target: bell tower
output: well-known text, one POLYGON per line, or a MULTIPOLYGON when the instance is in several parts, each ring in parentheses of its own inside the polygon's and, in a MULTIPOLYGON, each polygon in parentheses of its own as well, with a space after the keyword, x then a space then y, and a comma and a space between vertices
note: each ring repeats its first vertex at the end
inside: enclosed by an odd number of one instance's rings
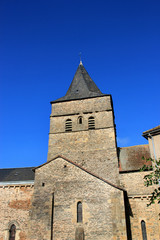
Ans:
POLYGON ((81 62, 80 62, 71 84, 65 96, 61 98, 51 102, 52 108, 50 119, 49 147, 48 150, 48 161, 52 159, 57 155, 61 155, 78 164, 88 171, 100 177, 111 181, 116 184, 118 183, 118 163, 116 142, 114 118, 113 108, 111 95, 102 93, 91 78, 81 62))

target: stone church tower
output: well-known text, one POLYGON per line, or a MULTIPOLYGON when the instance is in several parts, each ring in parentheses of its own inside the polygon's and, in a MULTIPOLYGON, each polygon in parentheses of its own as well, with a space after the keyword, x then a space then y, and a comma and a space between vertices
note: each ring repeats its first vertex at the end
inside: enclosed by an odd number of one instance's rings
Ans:
POLYGON ((50 129, 49 138, 48 161, 35 169, 35 179, 34 192, 30 216, 29 239, 40 240, 56 239, 73 240, 83 240, 126 239, 126 234, 125 213, 123 195, 124 191, 119 186, 118 162, 115 132, 114 116, 111 95, 102 94, 91 78, 82 64, 80 63, 70 86, 65 96, 55 101, 51 102, 52 106, 52 110, 50 118, 50 129))
POLYGON ((51 102, 52 106, 52 110, 50 118, 50 131, 49 138, 48 161, 54 158, 55 156, 60 154, 70 159, 79 165, 107 180, 112 180, 112 183, 118 183, 118 165, 116 141, 115 132, 114 115, 111 95, 104 94, 100 91, 87 72, 82 63, 80 63, 70 86, 65 96, 55 101, 51 102))

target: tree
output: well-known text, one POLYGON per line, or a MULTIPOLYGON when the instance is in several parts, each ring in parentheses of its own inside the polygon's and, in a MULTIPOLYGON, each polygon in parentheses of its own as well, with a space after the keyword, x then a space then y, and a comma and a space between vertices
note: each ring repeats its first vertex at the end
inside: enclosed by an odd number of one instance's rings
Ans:
POLYGON ((151 198, 149 200, 149 204, 147 204, 147 206, 151 206, 150 205, 155 203, 155 201, 158 201, 158 204, 160 204, 160 158, 159 160, 151 159, 153 158, 145 159, 143 156, 143 158, 146 162, 150 161, 152 162, 152 166, 149 166, 145 165, 139 170, 142 171, 151 171, 150 173, 144 176, 144 185, 148 187, 148 186, 155 185, 155 189, 154 190, 151 194, 152 194, 151 198))

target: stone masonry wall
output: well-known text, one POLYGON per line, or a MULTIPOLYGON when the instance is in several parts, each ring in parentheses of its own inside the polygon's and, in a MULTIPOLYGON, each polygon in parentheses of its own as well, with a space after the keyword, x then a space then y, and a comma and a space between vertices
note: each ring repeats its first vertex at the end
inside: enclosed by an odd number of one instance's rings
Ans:
POLYGON ((147 236, 147 240, 156 240, 160 239, 160 215, 159 217, 160 209, 159 204, 156 203, 148 207, 147 208, 148 200, 146 196, 142 197, 144 196, 140 197, 135 197, 129 198, 129 201, 132 212, 132 216, 130 217, 131 225, 132 240, 143 240, 142 235, 141 222, 142 220, 145 221, 146 227, 147 236))
POLYGON ((123 200, 123 191, 115 188, 91 175, 73 164, 61 158, 58 158, 50 162, 49 162, 36 170, 35 179, 35 185, 34 196, 32 206, 30 225, 29 229, 31 229, 29 234, 30 240, 39 240, 41 239, 46 240, 51 239, 51 234, 53 234, 53 240, 75 240, 75 234, 79 228, 84 229, 85 240, 102 240, 106 239, 108 240, 112 239, 116 240, 121 239, 126 239, 126 233, 123 200), (82 223, 77 223, 77 204, 80 200, 82 203, 83 218, 82 223), (52 223, 52 198, 54 192, 54 203, 53 226, 52 223))
POLYGON ((114 139, 115 139, 114 133, 113 129, 105 129, 86 131, 67 133, 58 134, 54 135, 50 135, 49 146, 50 151, 49 156, 50 159, 53 159, 55 156, 60 154, 68 158, 72 161, 77 163, 99 176, 112 181, 112 183, 118 182, 118 163, 115 145, 114 139))
POLYGON ((133 196, 150 195, 154 188, 154 186, 145 187, 144 184, 144 176, 149 173, 150 173, 150 171, 148 172, 138 172, 124 173, 122 174, 121 172, 120 177, 121 187, 123 187, 127 192, 129 196, 133 196))
POLYGON ((85 113, 87 114, 82 113, 78 113, 72 116, 72 115, 63 116, 53 117, 50 118, 50 134, 63 133, 65 133, 65 122, 67 119, 71 119, 72 121, 72 132, 83 131, 88 131, 88 118, 92 116, 95 118, 95 128, 98 129, 110 128, 111 126, 113 129, 113 120, 112 111, 103 111, 103 112, 85 113), (82 124, 78 124, 78 117, 81 116, 83 121, 82 124))
POLYGON ((52 104, 52 110, 50 124, 49 144, 48 153, 48 161, 52 159, 57 155, 63 155, 71 160, 75 162, 101 177, 110 180, 114 183, 118 184, 118 164, 116 144, 114 124, 113 114, 113 110, 111 104, 111 99, 109 95, 104 97, 94 98, 81 100, 58 103, 52 104), (92 115, 95 119, 95 130, 88 130, 88 118, 92 115), (65 132, 65 122, 68 118, 72 120, 72 132, 65 132), (78 117, 82 115, 82 124, 78 124, 78 117))
POLYGON ((31 199, 33 192, 33 187, 29 186, 22 186, 14 185, 16 186, 11 185, 13 186, 3 186, 5 187, 0 186, 0 210, 1 208, 0 215, 0 223, 1 221, 0 228, 0 240, 8 240, 9 238, 9 229, 13 223, 16 227, 16 236, 15 240, 27 240, 29 239, 27 235, 28 228, 29 214, 30 209, 31 205, 31 199))
POLYGON ((51 116, 57 116, 74 114, 79 113, 97 112, 101 111, 112 110, 111 103, 111 97, 109 96, 105 96, 103 97, 99 97, 91 98, 80 100, 76 100, 63 102, 55 103, 52 104, 52 111, 51 116))
POLYGON ((160 205, 156 203, 148 207, 146 206, 149 202, 149 197, 154 188, 154 186, 146 187, 144 185, 144 176, 150 172, 135 172, 133 173, 128 173, 120 174, 120 176, 121 186, 127 190, 129 200, 130 208, 130 216, 131 228, 132 240, 143 240, 142 236, 141 221, 145 221, 147 234, 147 240, 156 240, 160 239, 160 205))

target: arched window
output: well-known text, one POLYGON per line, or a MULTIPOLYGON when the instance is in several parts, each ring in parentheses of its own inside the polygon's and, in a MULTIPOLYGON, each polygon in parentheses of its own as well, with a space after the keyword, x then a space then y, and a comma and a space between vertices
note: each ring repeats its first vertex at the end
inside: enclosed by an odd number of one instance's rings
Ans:
POLYGON ((78 119, 78 124, 82 124, 82 116, 79 116, 78 119))
POLYGON ((16 230, 16 226, 13 224, 12 224, 9 231, 9 240, 15 240, 16 230))
POLYGON ((146 226, 144 219, 143 221, 142 219, 141 224, 142 234, 143 240, 147 240, 146 226))
POLYGON ((78 202, 77 205, 77 222, 82 222, 82 202, 78 202))
POLYGON ((92 116, 88 118, 88 129, 95 129, 95 121, 94 116, 93 118, 92 116))
POLYGON ((72 120, 71 119, 67 119, 65 123, 65 130, 66 132, 71 131, 72 131, 72 120))

